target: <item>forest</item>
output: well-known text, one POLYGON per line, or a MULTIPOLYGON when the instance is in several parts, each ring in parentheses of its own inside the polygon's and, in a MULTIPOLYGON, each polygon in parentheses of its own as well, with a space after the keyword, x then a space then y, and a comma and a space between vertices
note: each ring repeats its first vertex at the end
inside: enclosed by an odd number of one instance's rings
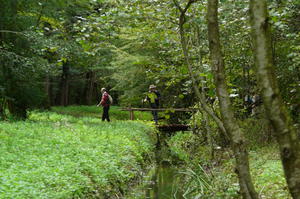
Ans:
POLYGON ((189 199, 211 198, 276 199, 300 199, 300 0, 68 0, 0 0, 0 198, 37 198, 166 199, 170 198, 189 199), (155 87, 160 93, 159 101, 158 124, 153 123, 151 111, 135 111, 135 121, 130 121, 128 109, 133 108, 149 108, 149 103, 145 99, 151 86, 155 87), (105 88, 114 100, 109 111, 111 122, 101 122, 102 107, 97 107, 102 95, 101 88, 105 88), (158 126, 171 126, 177 124, 188 126, 188 131, 167 132, 159 130, 158 126), (180 113, 175 109, 194 110, 180 113))

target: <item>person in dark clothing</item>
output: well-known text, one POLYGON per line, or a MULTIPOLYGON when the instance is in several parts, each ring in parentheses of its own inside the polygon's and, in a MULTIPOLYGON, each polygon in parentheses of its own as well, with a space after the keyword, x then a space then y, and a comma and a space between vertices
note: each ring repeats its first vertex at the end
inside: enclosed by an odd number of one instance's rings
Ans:
POLYGON ((248 116, 251 115, 252 111, 252 105, 253 101, 251 100, 253 100, 251 96, 252 95, 245 95, 244 102, 244 107, 246 111, 246 115, 248 116))
MULTIPOLYGON (((152 109, 156 109, 159 108, 160 94, 156 89, 156 86, 154 85, 150 85, 149 88, 149 92, 148 92, 146 97, 144 101, 148 101, 150 105, 150 106, 152 109)), ((155 124, 158 124, 158 112, 154 110, 153 112, 152 110, 153 119, 155 122, 155 124)))
POLYGON ((100 106, 100 104, 103 108, 102 121, 105 121, 105 118, 109 123, 110 121, 109 114, 110 102, 109 95, 105 88, 102 88, 101 90, 102 96, 101 100, 97 106, 100 106))
POLYGON ((255 94, 254 95, 252 98, 252 105, 251 103, 252 112, 251 116, 257 115, 259 112, 259 108, 262 103, 262 98, 259 96, 261 95, 255 94))

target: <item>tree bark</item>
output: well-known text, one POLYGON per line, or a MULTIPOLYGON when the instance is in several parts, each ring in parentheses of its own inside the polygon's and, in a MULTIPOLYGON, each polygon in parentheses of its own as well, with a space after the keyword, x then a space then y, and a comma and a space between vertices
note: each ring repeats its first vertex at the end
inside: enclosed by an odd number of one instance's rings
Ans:
POLYGON ((209 0, 207 10, 208 32, 209 46, 211 57, 212 71, 214 75, 214 80, 219 101, 221 116, 224 126, 231 139, 231 146, 235 156, 236 162, 236 170, 238 175, 241 194, 244 199, 257 199, 258 195, 255 190, 252 181, 250 173, 248 156, 248 152, 246 148, 245 140, 244 135, 242 131, 238 125, 233 113, 226 83, 224 61, 221 49, 218 20, 218 0, 209 0))
POLYGON ((257 68, 257 74, 259 85, 260 86, 267 117, 271 124, 278 143, 279 145, 281 158, 287 183, 291 194, 294 199, 300 199, 300 152, 299 139, 296 132, 292 127, 292 123, 285 106, 283 105, 276 78, 272 61, 273 59, 271 43, 271 38, 270 27, 268 21, 268 17, 267 2, 264 0, 250 0, 250 14, 251 18, 252 34, 254 45, 254 54, 255 64, 257 68))

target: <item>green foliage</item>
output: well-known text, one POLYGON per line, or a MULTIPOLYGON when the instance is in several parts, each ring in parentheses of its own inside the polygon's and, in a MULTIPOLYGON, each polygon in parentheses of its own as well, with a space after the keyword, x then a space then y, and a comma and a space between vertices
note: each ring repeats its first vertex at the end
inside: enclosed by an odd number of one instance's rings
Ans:
POLYGON ((212 176, 204 169, 203 165, 207 165, 209 160, 208 153, 206 148, 199 145, 199 140, 197 136, 190 132, 178 132, 172 137, 167 141, 170 150, 172 155, 173 156, 181 161, 185 162, 185 167, 180 169, 180 173, 183 185, 182 184, 181 190, 186 198, 210 198, 206 196, 208 196, 212 187, 212 176))
MULTIPOLYGON (((111 75, 109 67, 112 57, 111 48, 104 44, 98 42, 105 40, 107 34, 110 34, 111 29, 99 33, 100 25, 103 27, 107 20, 96 20, 97 15, 93 14, 96 6, 105 7, 108 5, 113 5, 113 2, 106 3, 100 2, 92 2, 88 0, 81 0, 69 2, 64 0, 56 1, 39 2, 35 1, 14 1, 2 2, 0 30, 0 86, 2 90, 0 97, 8 102, 10 113, 17 116, 26 117, 26 110, 31 108, 42 107, 48 107, 53 104, 60 104, 62 93, 70 98, 69 102, 74 103, 74 98, 79 98, 76 95, 67 93, 62 85, 57 82, 60 81, 68 80, 71 76, 81 80, 81 84, 76 84, 69 81, 67 87, 72 86, 71 93, 79 89, 83 90, 87 88, 82 82, 94 81, 92 85, 97 81, 103 82, 107 76, 111 75), (85 77, 85 73, 92 72, 97 70, 101 73, 95 74, 91 81, 85 77), (68 71, 66 72, 63 65, 68 64, 68 71), (48 89, 44 89, 45 84, 48 84, 48 89), (103 69, 107 73, 104 77, 103 69), (50 82, 55 79, 56 82, 50 82)), ((82 99, 75 103, 91 103, 91 99, 95 101, 95 97, 87 100, 83 96, 85 91, 78 93, 82 99)))
POLYGON ((19 6, 23 2, 16 1, 2 2, 3 7, 1 7, 1 20, 4 19, 3 24, 1 21, 0 30, 0 87, 3 87, 3 91, 0 96, 1 100, 5 99, 8 105, 8 108, 11 114, 21 117, 26 117, 26 109, 43 106, 45 95, 43 85, 41 82, 42 74, 48 67, 47 61, 42 58, 40 52, 36 46, 36 40, 32 39, 36 36, 35 32, 30 30, 33 25, 36 21, 31 16, 22 14, 19 6))
MULTIPOLYGON (((172 155, 180 160, 185 162, 185 167, 181 169, 182 171, 184 183, 183 189, 185 190, 186 196, 193 198, 201 196, 203 198, 240 198, 239 193, 239 186, 237 176, 233 171, 235 170, 235 165, 232 153, 227 149, 215 149, 215 157, 212 161, 209 155, 209 149, 207 145, 199 146, 199 141, 196 136, 191 133, 182 133, 180 132, 169 139, 168 144, 172 155)), ((291 198, 289 194, 286 182, 284 176, 281 161, 278 153, 278 149, 271 144, 269 146, 265 146, 266 141, 260 141, 265 144, 263 146, 253 142, 250 153, 250 167, 253 180, 260 196, 267 199, 280 198, 291 198)), ((250 135, 254 137, 258 135, 250 135)))
MULTIPOLYGON (((272 130, 269 123, 268 122, 264 117, 263 112, 259 115, 253 116, 252 118, 248 118, 242 121, 240 121, 240 126, 244 129, 245 133, 245 135, 250 146, 264 146, 266 142, 270 143, 274 143, 275 142, 275 138, 272 130)), ((262 108, 264 107, 259 107, 262 108)))
POLYGON ((187 169, 183 172, 182 173, 186 179, 184 179, 188 182, 184 185, 185 193, 183 194, 187 197, 192 198, 208 198, 209 193, 211 189, 212 184, 211 180, 212 180, 211 176, 207 174, 205 170, 200 166, 202 165, 197 165, 195 168, 191 169, 187 169))
MULTIPOLYGON (((190 107, 197 103, 187 69, 185 65, 178 30, 178 11, 173 1, 163 0, 159 1, 91 0, 50 0, 46 1, 26 0, 0 0, 0 119, 7 118, 11 113, 13 117, 26 117, 26 111, 36 108, 48 108, 52 105, 85 104, 96 104, 100 95, 99 88, 107 87, 120 105, 145 106, 141 101, 148 89, 149 84, 156 84, 162 95, 161 106, 166 107, 190 107), (66 103, 62 103, 62 95, 66 95, 66 103)), ((251 145, 264 143, 273 139, 268 126, 261 116, 249 118, 245 111, 243 96, 258 92, 252 58, 252 51, 248 18, 248 1, 222 0, 220 4, 219 21, 225 60, 229 91, 235 97, 231 98, 237 115, 251 145)), ((300 60, 300 36, 299 31, 300 5, 298 0, 288 0, 286 1, 270 1, 269 17, 272 28, 272 47, 277 77, 283 98, 292 114, 294 121, 299 122, 300 76, 299 68, 300 60)), ((185 30, 193 73, 200 88, 204 88, 207 100, 215 99, 215 88, 210 68, 205 13, 206 15, 206 1, 197 1, 188 10, 186 16, 185 30)), ((61 124, 73 125, 82 130, 80 125, 90 124, 100 124, 101 108, 89 106, 54 107, 53 111, 61 114, 32 112, 30 116, 37 124, 28 121, 20 124, 27 131, 29 136, 33 135, 32 131, 39 125, 46 131, 50 130, 52 120, 64 132, 69 130, 63 128, 61 124)), ((172 154, 184 162, 197 161, 206 164, 209 160, 207 148, 198 146, 210 133, 217 144, 221 144, 225 135, 220 135, 216 126, 212 121, 208 121, 211 132, 207 132, 202 113, 197 113, 194 117, 194 121, 197 125, 201 138, 191 134, 179 133, 169 141, 172 154)), ((215 180, 216 197, 237 197, 237 187, 231 160, 222 162, 224 169, 216 170, 218 176, 215 180), (225 189, 222 183, 226 183, 225 189), (225 194, 221 193, 224 188, 225 194)), ((128 112, 120 112, 117 107, 112 107, 110 113, 113 120, 126 120, 129 116, 128 112)), ((282 178, 269 171, 270 176, 264 173, 260 182, 265 185, 265 180, 272 179, 279 181, 279 186, 283 187, 282 178)), ((151 120, 151 113, 135 112, 135 118, 141 120, 151 120)), ((265 163, 267 166, 279 172, 278 161, 265 163)), ((18 127, 8 123, 0 123, 12 133, 18 127)), ((195 167, 188 173, 197 181, 196 173, 202 170, 195 167)), ((21 141, 14 141, 4 134, 3 135, 9 142, 18 144, 22 147, 21 141)), ((186 0, 178 0, 180 6, 185 7, 186 0)), ((274 191, 274 197, 285 197, 274 191)), ((218 106, 211 104, 218 114, 218 106)), ((81 188, 86 192, 90 192, 90 188, 81 188)), ((259 187, 262 195, 266 189, 259 187)), ((80 180, 85 175, 73 183, 78 184, 80 180)), ((25 131, 19 135, 26 137, 25 131)), ((110 127, 114 124, 101 124, 110 127)), ((16 187, 28 185, 22 183, 16 187)), ((64 197, 63 193, 59 197, 64 197)))
POLYGON ((153 130, 149 127, 139 122, 125 122, 101 123, 99 119, 85 118, 75 118, 71 116, 66 116, 50 112, 39 113, 32 112, 28 121, 12 123, 4 122, 0 122, 0 131, 1 141, 0 150, 1 154, 0 167, 0 198, 85 198, 104 197, 108 194, 118 194, 118 187, 124 187, 131 180, 135 178, 144 163, 145 157, 150 157, 153 146, 153 141, 148 134, 153 130))
MULTIPOLYGON (((114 92, 122 105, 142 106, 141 100, 149 85, 155 83, 162 92, 162 106, 185 107, 193 105, 196 101, 187 69, 184 62, 178 31, 178 11, 173 1, 99 1, 83 0, 69 1, 63 0, 42 2, 30 0, 15 0, 7 2, 2 0, 0 31, 9 31, 0 33, 0 50, 1 62, 13 72, 1 67, 0 74, 0 88, 4 88, 0 98, 9 100, 16 109, 23 109, 53 105, 60 105, 60 96, 63 90, 60 84, 64 76, 62 68, 64 62, 68 62, 69 71, 67 75, 69 91, 68 96, 68 104, 91 104, 96 102, 100 87, 107 87, 114 92), (48 77, 51 87, 47 92, 42 88, 48 77), (18 94, 20 90, 25 90, 26 96, 18 94), (11 88, 14 82, 21 82, 15 85, 16 91, 11 88), (30 85, 24 89, 24 84, 30 85), (22 108, 19 104, 26 104, 22 108)), ((220 2, 220 24, 230 90, 231 94, 238 95, 235 105, 235 109, 242 109, 242 100, 245 95, 257 90, 250 43, 250 30, 248 20, 245 16, 248 14, 248 2, 228 0, 220 2)), ((299 107, 296 102, 299 97, 299 36, 298 32, 299 4, 296 0, 284 1, 270 1, 270 18, 273 28, 275 62, 282 92, 286 101, 290 103, 290 108, 296 121, 299 115, 299 107)), ((187 12, 187 22, 184 27, 186 33, 193 72, 197 78, 200 87, 205 87, 207 97, 215 98, 214 86, 212 82, 212 76, 209 66, 209 60, 206 25, 205 20, 206 6, 205 2, 198 2, 193 4, 187 12)), ((187 1, 179 0, 179 3, 183 8, 187 1)))
POLYGON ((189 133, 182 132, 178 132, 174 137, 173 135, 169 141, 168 140, 168 145, 172 153, 176 156, 181 160, 188 162, 192 159, 190 151, 191 149, 190 147, 194 145, 190 142, 196 142, 196 136, 193 134, 189 132, 189 133))

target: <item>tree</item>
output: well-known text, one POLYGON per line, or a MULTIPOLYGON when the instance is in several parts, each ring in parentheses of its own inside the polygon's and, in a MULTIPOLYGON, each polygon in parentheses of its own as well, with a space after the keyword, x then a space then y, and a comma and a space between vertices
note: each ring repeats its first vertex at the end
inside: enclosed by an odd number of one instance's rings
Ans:
POLYGON ((218 0, 209 0, 207 7, 207 13, 208 33, 209 45, 211 56, 211 63, 212 69, 214 76, 214 81, 216 86, 217 94, 220 106, 220 110, 224 126, 230 138, 231 142, 231 147, 234 153, 236 161, 236 168, 239 180, 241 195, 246 199, 254 199, 259 198, 254 188, 251 178, 249 166, 248 153, 246 146, 245 141, 244 135, 241 129, 238 125, 233 113, 226 83, 224 63, 223 56, 221 50, 218 21, 218 0))
POLYGON ((1 1, 1 5, 0 19, 1 17, 0 34, 0 86, 2 90, 0 97, 2 104, 2 115, 4 109, 8 108, 12 115, 22 118, 26 118, 26 110, 29 108, 37 107, 41 106, 44 97, 41 84, 35 83, 40 81, 41 73, 44 69, 43 66, 47 65, 41 57, 35 55, 40 52, 31 44, 32 37, 37 36, 32 32, 28 30, 33 21, 31 17, 26 17, 19 13, 20 5, 21 1, 14 0, 12 1, 1 1))
POLYGON ((271 35, 268 14, 267 4, 266 0, 250 0, 250 6, 251 20, 255 62, 257 69, 257 76, 259 80, 259 85, 261 89, 261 93, 267 116, 272 126, 279 145, 281 158, 287 183, 291 194, 293 198, 298 199, 300 198, 300 148, 298 135, 293 127, 289 116, 285 106, 283 105, 276 78, 273 65, 273 59, 271 43, 271 35))
POLYGON ((174 2, 180 12, 179 23, 180 34, 182 49, 187 67, 188 67, 190 78, 192 79, 193 85, 194 90, 198 98, 203 110, 212 118, 217 124, 224 134, 225 135, 226 135, 226 131, 223 124, 211 108, 207 105, 204 94, 200 92, 200 89, 198 88, 196 79, 193 73, 193 71, 192 66, 190 62, 190 58, 188 50, 184 27, 183 27, 186 22, 186 16, 185 16, 187 11, 192 4, 193 3, 197 1, 193 0, 189 0, 185 8, 181 8, 177 1, 178 0, 174 0, 174 2))

